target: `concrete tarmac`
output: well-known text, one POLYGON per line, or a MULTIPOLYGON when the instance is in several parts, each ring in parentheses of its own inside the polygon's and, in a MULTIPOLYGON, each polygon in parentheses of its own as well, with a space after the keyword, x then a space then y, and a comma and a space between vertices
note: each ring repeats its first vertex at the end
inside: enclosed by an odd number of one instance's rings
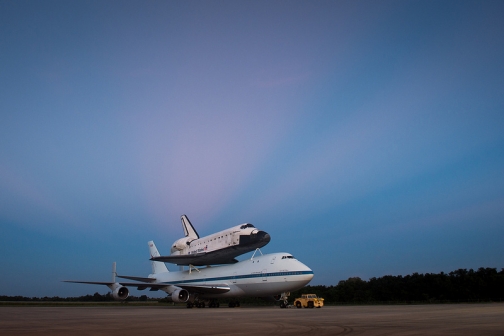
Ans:
POLYGON ((288 335, 350 335, 504 335, 504 304, 463 304, 384 306, 326 306, 320 309, 281 309, 277 307, 206 308, 162 307, 107 306, 103 307, 0 307, 0 335, 97 335, 288 335))

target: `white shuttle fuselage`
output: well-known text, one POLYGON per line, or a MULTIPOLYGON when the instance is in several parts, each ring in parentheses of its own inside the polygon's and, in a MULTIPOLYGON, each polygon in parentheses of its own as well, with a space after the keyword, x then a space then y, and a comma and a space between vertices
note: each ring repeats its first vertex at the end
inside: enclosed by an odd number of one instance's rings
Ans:
POLYGON ((184 231, 185 237, 179 239, 172 244, 170 255, 156 257, 151 255, 151 260, 172 263, 180 265, 192 265, 199 266, 208 265, 237 263, 235 257, 262 247, 269 243, 271 239, 270 235, 264 231, 259 230, 249 223, 241 224, 213 234, 200 238, 196 231, 185 214, 181 218, 184 231))

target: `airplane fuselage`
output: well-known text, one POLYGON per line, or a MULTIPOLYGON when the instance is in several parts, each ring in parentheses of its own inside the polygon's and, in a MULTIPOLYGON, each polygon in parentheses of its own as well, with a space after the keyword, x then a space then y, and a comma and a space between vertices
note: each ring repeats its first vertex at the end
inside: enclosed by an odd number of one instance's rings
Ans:
POLYGON ((155 277, 157 284, 166 283, 167 287, 161 289, 170 294, 178 284, 199 286, 226 285, 231 289, 226 293, 214 294, 209 293, 199 294, 199 298, 241 297, 248 296, 271 296, 301 288, 311 281, 313 277, 313 271, 305 265, 297 260, 290 253, 274 253, 256 257, 230 265, 214 266, 175 272, 159 273, 148 276, 155 277))

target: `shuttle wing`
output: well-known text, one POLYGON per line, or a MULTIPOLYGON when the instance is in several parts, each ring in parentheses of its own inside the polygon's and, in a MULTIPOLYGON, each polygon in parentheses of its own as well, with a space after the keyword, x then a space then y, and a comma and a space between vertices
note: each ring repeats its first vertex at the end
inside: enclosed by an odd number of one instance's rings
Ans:
POLYGON ((201 266, 217 264, 233 264, 239 262, 234 257, 238 254, 234 251, 224 249, 205 253, 200 253, 189 255, 177 255, 163 256, 153 257, 149 260, 158 261, 171 263, 179 265, 188 265, 201 266))

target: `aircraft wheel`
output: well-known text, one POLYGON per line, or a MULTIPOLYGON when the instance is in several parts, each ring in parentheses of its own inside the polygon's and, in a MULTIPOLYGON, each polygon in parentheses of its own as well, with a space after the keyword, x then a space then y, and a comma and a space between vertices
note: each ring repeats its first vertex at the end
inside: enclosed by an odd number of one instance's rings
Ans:
POLYGON ((236 301, 235 304, 236 307, 240 307, 240 302, 238 301, 236 301))
POLYGON ((193 306, 193 304, 189 302, 187 304, 187 308, 192 308, 193 306))
POLYGON ((201 302, 200 306, 201 305, 200 309, 201 308, 205 308, 206 306, 205 302, 201 302))
POLYGON ((229 307, 230 308, 234 308, 235 306, 235 304, 232 300, 231 303, 230 301, 228 305, 229 307))
POLYGON ((297 301, 296 301, 295 305, 297 309, 298 307, 298 309, 302 308, 301 302, 297 301))
POLYGON ((219 309, 220 305, 217 301, 216 306, 217 309, 218 307, 219 309))
POLYGON ((285 303, 281 302, 283 303, 280 303, 280 308, 286 308, 286 307, 285 303))

